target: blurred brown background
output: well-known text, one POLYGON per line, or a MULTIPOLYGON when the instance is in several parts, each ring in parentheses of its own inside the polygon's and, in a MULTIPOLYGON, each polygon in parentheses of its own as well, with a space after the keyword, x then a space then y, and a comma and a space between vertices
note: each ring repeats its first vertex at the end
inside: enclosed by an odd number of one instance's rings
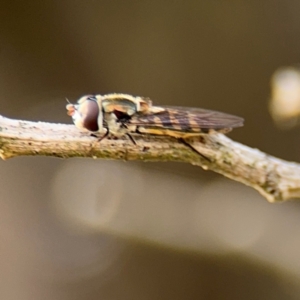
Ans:
MULTIPOLYGON (((0 299, 59 299, 271 299, 300 299, 300 238, 300 207, 297 201, 272 206, 254 190, 212 173, 185 164, 124 162, 78 159, 65 160, 39 157, 21 157, 0 163, 1 188, 0 197, 0 299)), ((65 96, 74 101, 84 94, 118 92, 151 97, 156 104, 204 107, 243 116, 246 120, 245 127, 230 134, 233 139, 285 159, 299 161, 299 128, 281 131, 275 127, 268 113, 268 100, 270 96, 270 77, 279 67, 298 64, 300 60, 300 1, 132 1, 54 0, 48 1, 0 1, 0 114, 19 119, 72 123, 65 110, 65 96)))

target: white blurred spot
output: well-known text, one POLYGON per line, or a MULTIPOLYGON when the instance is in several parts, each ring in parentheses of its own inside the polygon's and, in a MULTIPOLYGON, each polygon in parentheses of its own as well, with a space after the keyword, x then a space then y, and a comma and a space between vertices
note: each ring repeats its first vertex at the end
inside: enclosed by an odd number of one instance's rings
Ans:
POLYGON ((265 234, 267 224, 270 222, 268 211, 268 203, 264 203, 259 195, 250 189, 243 186, 237 183, 231 183, 227 180, 219 180, 208 186, 199 194, 199 201, 195 202, 194 213, 194 219, 195 227, 204 230, 209 238, 217 241, 228 246, 233 249, 243 249, 251 247, 254 244, 265 234), (252 201, 256 198, 256 202, 252 201))
POLYGON ((53 203, 57 214, 69 225, 73 225, 76 223, 83 229, 95 229, 99 230, 109 222, 117 212, 122 198, 124 187, 124 180, 125 176, 121 163, 100 161, 71 160, 62 165, 54 179, 52 188, 53 192, 53 203))
POLYGON ((277 126, 287 129, 296 126, 300 113, 300 70, 296 68, 289 67, 280 69, 273 74, 271 81, 271 99, 269 107, 270 113, 275 122, 277 126))

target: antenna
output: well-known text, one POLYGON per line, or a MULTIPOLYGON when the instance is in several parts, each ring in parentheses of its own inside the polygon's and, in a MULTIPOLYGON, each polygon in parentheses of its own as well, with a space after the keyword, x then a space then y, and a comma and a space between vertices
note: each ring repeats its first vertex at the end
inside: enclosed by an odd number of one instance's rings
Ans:
POLYGON ((67 99, 69 98, 65 98, 68 104, 73 104, 67 99))

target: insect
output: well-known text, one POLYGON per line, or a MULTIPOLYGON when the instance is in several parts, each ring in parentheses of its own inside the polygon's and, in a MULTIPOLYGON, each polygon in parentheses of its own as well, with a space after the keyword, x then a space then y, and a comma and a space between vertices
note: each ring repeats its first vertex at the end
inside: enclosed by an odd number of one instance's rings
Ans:
POLYGON ((139 134, 150 134, 171 136, 180 139, 184 139, 205 134, 211 134, 215 132, 228 132, 233 128, 239 127, 243 126, 243 119, 239 117, 220 112, 198 108, 181 107, 171 106, 154 106, 149 98, 137 97, 125 94, 109 94, 105 95, 87 95, 80 98, 76 104, 69 103, 66 107, 68 115, 72 117, 74 124, 81 130, 103 135, 100 140, 109 135, 119 137, 127 135, 134 141, 130 134, 134 133, 139 134))

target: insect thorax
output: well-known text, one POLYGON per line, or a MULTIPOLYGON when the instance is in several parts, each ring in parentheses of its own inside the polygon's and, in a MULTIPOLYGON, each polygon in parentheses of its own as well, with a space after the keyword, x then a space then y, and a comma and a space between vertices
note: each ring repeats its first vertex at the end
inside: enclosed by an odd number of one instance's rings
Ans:
POLYGON ((109 94, 102 96, 98 95, 97 97, 99 106, 102 107, 102 110, 107 113, 118 111, 128 115, 128 116, 132 116, 136 113, 145 113, 151 112, 152 102, 149 98, 135 97, 130 95, 124 94, 109 94))
POLYGON ((127 124, 131 117, 138 114, 145 114, 150 113, 152 106, 152 102, 150 99, 139 97, 135 97, 130 95, 124 94, 109 94, 104 96, 96 96, 100 110, 98 118, 98 122, 99 128, 106 128, 113 135, 117 136, 121 136, 129 132, 135 131, 136 126, 131 126, 128 128, 127 124))

